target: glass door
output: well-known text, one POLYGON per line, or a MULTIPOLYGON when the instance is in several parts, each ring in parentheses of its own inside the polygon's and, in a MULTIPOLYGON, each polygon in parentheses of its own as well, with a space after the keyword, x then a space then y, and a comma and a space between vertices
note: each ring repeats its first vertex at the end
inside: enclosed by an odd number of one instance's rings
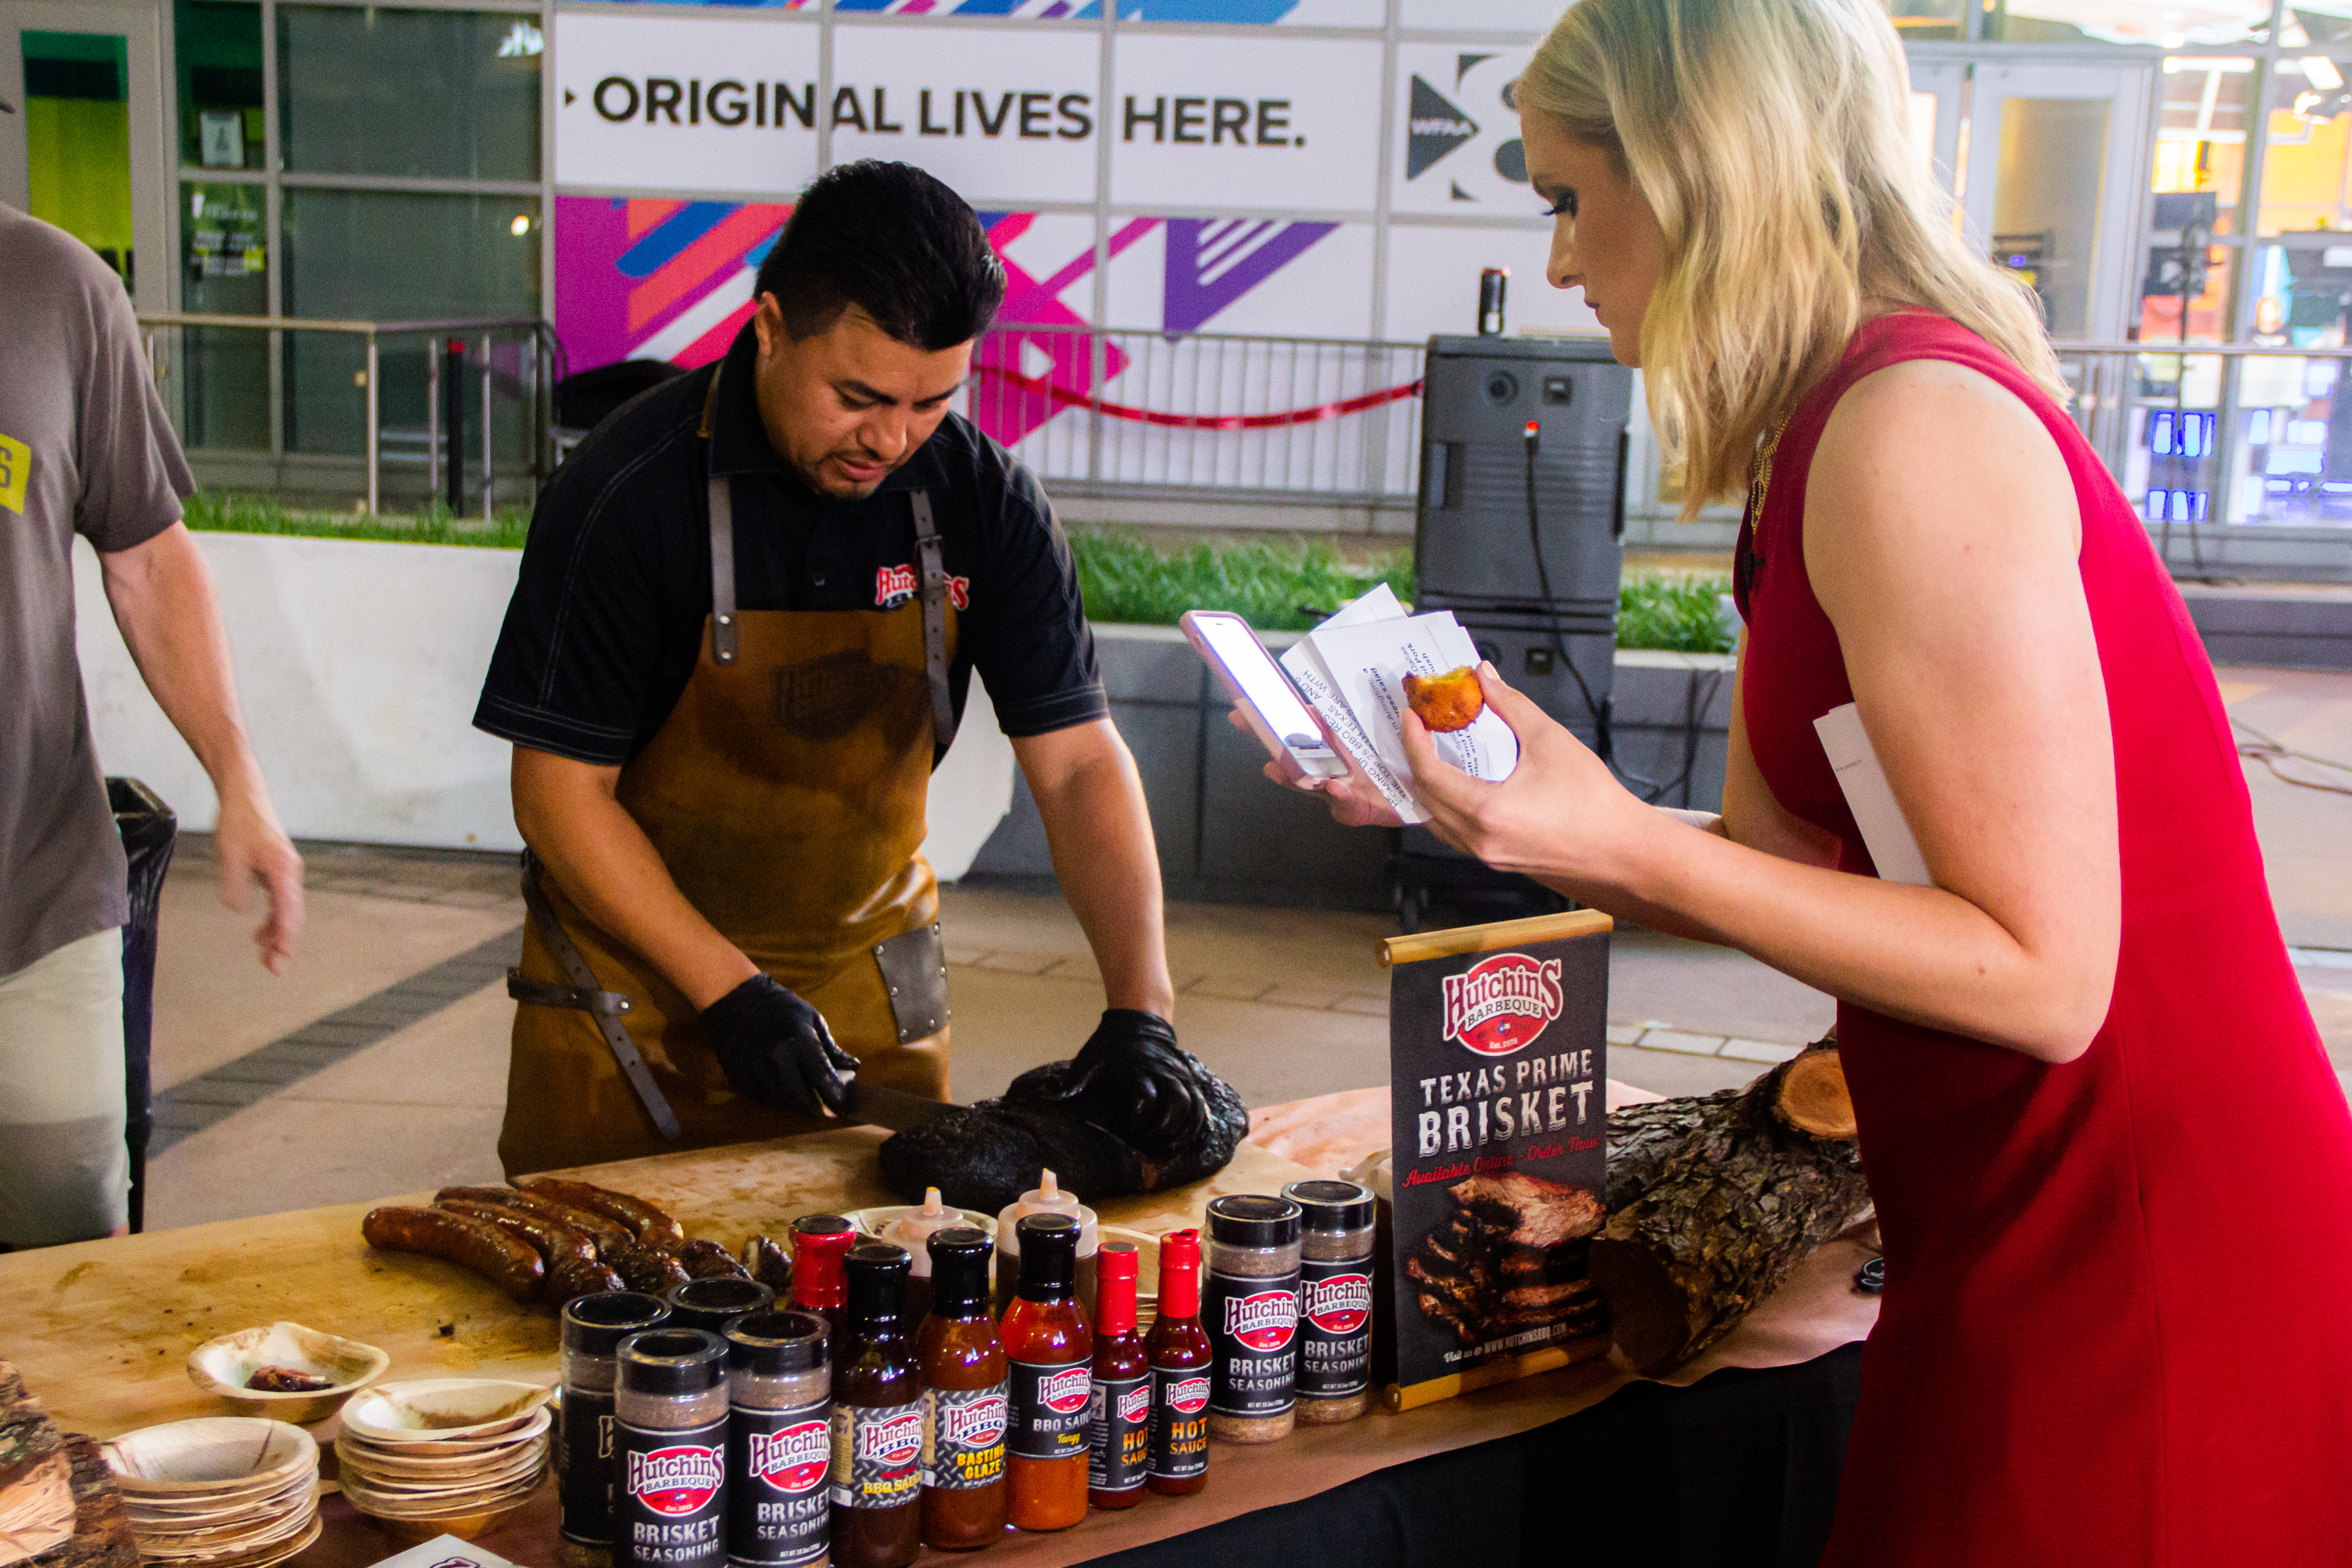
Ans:
POLYGON ((142 312, 170 310, 173 277, 166 174, 170 165, 160 66, 160 16, 156 5, 100 0, 0 1, 0 200, 76 236, 109 261, 142 312))

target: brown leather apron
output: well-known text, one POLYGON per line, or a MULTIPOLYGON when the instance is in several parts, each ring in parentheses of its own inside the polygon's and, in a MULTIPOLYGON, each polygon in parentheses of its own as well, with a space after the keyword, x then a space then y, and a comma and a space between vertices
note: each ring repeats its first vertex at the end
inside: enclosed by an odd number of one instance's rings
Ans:
MULTIPOLYGON (((724 476, 709 483, 714 606, 696 668, 663 728, 620 773, 616 797, 648 837, 686 900, 754 963, 821 1011, 838 1043, 861 1059, 859 1078, 932 1099, 946 1098, 949 1043, 935 877, 921 855, 929 771, 953 729, 945 675, 957 632, 926 493, 913 492, 921 591, 891 611, 800 612, 735 610, 731 495, 724 476)), ((538 868, 540 900, 510 989, 519 997, 499 1156, 509 1174, 786 1135, 829 1124, 761 1106, 734 1093, 684 995, 578 909, 552 877, 538 868), (556 921, 590 978, 551 949, 542 921, 556 921)), ((718 387, 715 374, 701 431, 707 441, 718 387)))

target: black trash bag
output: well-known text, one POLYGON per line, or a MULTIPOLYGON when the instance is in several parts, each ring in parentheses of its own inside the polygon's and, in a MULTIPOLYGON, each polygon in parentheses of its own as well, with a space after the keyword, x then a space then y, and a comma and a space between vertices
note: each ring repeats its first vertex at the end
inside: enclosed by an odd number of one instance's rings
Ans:
POLYGON ((123 931, 123 1011, 126 1091, 126 1138, 130 1157, 129 1230, 142 1231, 145 1163, 152 1126, 151 1065, 153 1013, 152 997, 160 915, 160 895, 176 844, 176 815, 151 790, 137 779, 110 777, 106 780, 109 800, 128 859, 129 921, 123 931))

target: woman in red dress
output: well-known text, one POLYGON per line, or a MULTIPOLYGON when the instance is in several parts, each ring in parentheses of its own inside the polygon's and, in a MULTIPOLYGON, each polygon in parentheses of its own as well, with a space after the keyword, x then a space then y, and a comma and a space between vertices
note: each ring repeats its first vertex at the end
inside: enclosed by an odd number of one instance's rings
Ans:
MULTIPOLYGON (((2352 1564, 2352 1121, 2291 969, 2269 899, 2235 746, 2200 640, 2130 507, 2063 410, 2056 364, 2030 298, 1956 237, 1948 206, 1908 146, 1902 47, 1876 0, 1581 0, 1560 21, 1518 86, 1531 183, 1558 216, 1549 280, 1583 289, 1622 362, 1643 367, 1653 421, 1698 501, 1748 487, 1738 577, 1745 626, 1721 817, 1653 809, 1487 667, 1486 696, 1521 736, 1521 764, 1498 786, 1446 769, 1408 718, 1416 792, 1455 845, 1644 926, 1729 944, 1832 994, 1887 1262, 1827 1562, 1838 1564, 2352 1564), (1879 880, 1811 721, 1853 702, 1933 879, 1925 887, 1879 880)), ((1390 821, 1361 775, 1326 787, 1342 821, 1390 821)))

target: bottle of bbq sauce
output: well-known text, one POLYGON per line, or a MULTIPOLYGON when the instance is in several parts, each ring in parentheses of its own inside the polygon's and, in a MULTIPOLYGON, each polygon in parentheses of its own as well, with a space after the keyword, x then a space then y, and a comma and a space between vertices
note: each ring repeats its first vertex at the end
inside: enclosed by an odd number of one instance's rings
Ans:
POLYGON ((1097 1311, 1088 1432, 1088 1501, 1093 1508, 1116 1510, 1133 1507, 1143 1499, 1149 1453, 1150 1384, 1150 1365, 1137 1322, 1138 1249, 1129 1243, 1104 1242, 1097 1252, 1097 1311))
POLYGON ((1011 1373, 1011 1426, 1009 1436, 1010 1521, 1018 1529, 1056 1531, 1079 1523, 1087 1512, 1088 1476, 1087 1429, 1094 1345, 1089 1325, 1075 1289, 1079 1225, 1067 1215, 1054 1214, 1025 1216, 1016 1226, 1021 1273, 1017 1294, 1000 1326, 1011 1373))
POLYGON ((953 1550, 980 1549, 1002 1538, 1007 1521, 1006 1437, 1009 1421, 1009 1364, 992 1314, 989 1264, 992 1245, 982 1232, 967 1226, 936 1230, 927 1237, 932 1302, 919 1332, 918 1352, 925 1412, 921 1540, 929 1547, 953 1550))
POLYGON ((792 1306, 824 1318, 835 1345, 841 1345, 845 1329, 844 1261, 857 1237, 847 1218, 820 1214, 802 1216, 792 1223, 788 1238, 793 1255, 792 1306))
POLYGON ((1148 1489, 1167 1495, 1190 1495, 1205 1486, 1208 1455, 1208 1416, 1213 1350, 1199 1318, 1201 1249, 1198 1231, 1188 1229, 1161 1236, 1158 1314, 1144 1344, 1150 1370, 1151 1401, 1148 1489))
POLYGON ((837 1355, 833 1374, 832 1452, 828 1479, 831 1493, 831 1561, 838 1568, 904 1568, 914 1562, 920 1545, 920 1463, 923 1443, 923 1415, 915 1352, 902 1318, 909 1259, 901 1247, 869 1240, 854 1247, 845 1261, 847 1342, 837 1355))

